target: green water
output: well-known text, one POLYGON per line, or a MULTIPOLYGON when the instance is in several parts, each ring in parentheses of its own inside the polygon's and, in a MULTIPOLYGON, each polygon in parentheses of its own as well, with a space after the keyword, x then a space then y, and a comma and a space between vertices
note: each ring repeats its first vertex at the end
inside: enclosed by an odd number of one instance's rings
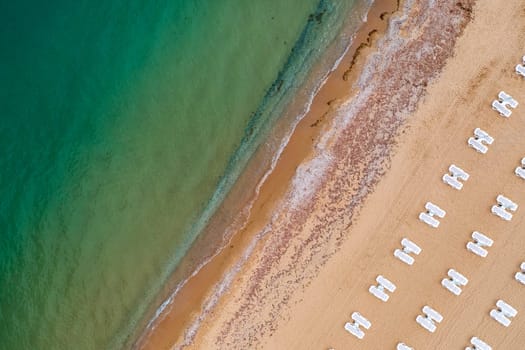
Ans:
POLYGON ((350 7, 349 1, 288 0, 248 1, 237 0, 163 1, 108 0, 103 2, 79 1, 32 2, 20 1, 0 4, 0 190, 0 349, 121 349, 171 271, 189 247, 206 218, 203 213, 212 213, 259 139, 293 87, 294 76, 304 74, 330 36, 324 37, 321 17, 308 17, 320 8, 324 17, 333 16, 332 27, 341 22, 341 10, 350 7), (307 34, 319 30, 309 48, 307 34))

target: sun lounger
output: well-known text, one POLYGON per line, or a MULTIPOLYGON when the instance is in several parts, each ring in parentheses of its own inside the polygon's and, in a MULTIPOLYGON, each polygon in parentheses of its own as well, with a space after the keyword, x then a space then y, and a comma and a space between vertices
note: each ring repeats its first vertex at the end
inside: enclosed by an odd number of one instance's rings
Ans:
POLYGON ((518 64, 516 67, 516 73, 517 73, 523 76, 524 78, 525 76, 525 66, 521 65, 518 64))
POLYGON ((509 106, 514 109, 518 106, 518 102, 514 99, 508 94, 503 91, 500 91, 498 95, 498 97, 501 101, 509 106))
POLYGON ((521 161, 521 166, 518 166, 515 170, 515 174, 525 180, 525 156, 521 161))
POLYGON ((501 207, 497 205, 493 205, 491 209, 491 212, 499 217, 504 220, 509 221, 511 220, 513 215, 501 207))
POLYGON ((508 198, 500 194, 500 195, 497 196, 497 201, 503 208, 508 209, 512 211, 516 211, 518 207, 518 205, 508 198))
POLYGON ((417 316, 416 321, 420 325, 427 330, 433 334, 437 328, 436 323, 441 323, 443 319, 443 316, 435 310, 430 307, 426 305, 422 309, 424 316, 420 315, 417 316))
POLYGON ((525 180, 525 168, 521 167, 517 167, 515 170, 515 174, 519 177, 525 180))
POLYGON ((479 128, 477 128, 474 130, 474 134, 476 138, 477 139, 484 143, 491 145, 493 143, 494 139, 494 138, 490 136, 487 132, 479 128))
POLYGON ((453 176, 454 176, 464 181, 468 180, 469 176, 469 174, 467 173, 462 169, 453 164, 449 167, 449 170, 453 176))
POLYGON ((472 137, 471 136, 468 140, 468 145, 472 148, 473 148, 479 153, 486 154, 487 150, 488 152, 488 147, 483 144, 479 141, 472 137))
POLYGON ((518 105, 518 102, 514 99, 508 94, 503 91, 500 91, 498 95, 499 102, 498 100, 494 100, 492 103, 492 108, 497 111, 501 115, 507 118, 512 114, 512 112, 509 108, 515 109, 518 105))
POLYGON ((371 322, 369 321, 363 316, 358 312, 354 312, 351 316, 353 322, 347 322, 344 327, 348 332, 355 336, 359 339, 363 339, 364 335, 365 335, 364 331, 359 327, 362 327, 368 330, 371 326, 371 322))
POLYGON ((414 350, 413 348, 408 346, 404 343, 398 343, 396 347, 397 350, 414 350))
POLYGON ((496 304, 497 308, 490 311, 490 316, 499 323, 507 328, 511 323, 511 319, 517 315, 517 311, 511 306, 502 300, 498 300, 496 304))
POLYGON ((426 213, 420 213, 419 218, 420 220, 424 222, 430 226, 434 228, 436 228, 439 226, 440 222, 436 219, 426 213))
POLYGON ((468 242, 466 246, 468 250, 477 255, 481 257, 486 257, 488 253, 486 249, 483 248, 485 247, 489 247, 493 245, 493 240, 481 233, 477 231, 474 231, 472 235, 474 242, 468 242))
POLYGON ((427 209, 429 214, 431 215, 435 215, 441 218, 444 218, 446 214, 446 212, 442 209, 436 205, 430 202, 427 202, 425 205, 425 209, 427 209))
POLYGON ((522 65, 518 64, 515 69, 517 73, 525 77, 525 57, 524 55, 522 59, 523 63, 522 65))
POLYGON ((445 174, 443 177, 443 182, 447 184, 453 188, 460 191, 463 186, 463 184, 456 179, 456 178, 449 175, 450 174, 445 174))
POLYGON ((465 350, 492 350, 492 347, 491 347, 483 341, 480 339, 476 337, 472 337, 470 341, 472 347, 466 347, 465 350))
POLYGON ((460 295, 462 291, 461 286, 465 286, 468 282, 468 279, 464 276, 453 269, 449 269, 448 274, 449 278, 446 278, 442 280, 442 286, 444 287, 457 296, 459 296, 460 295))
POLYGON ((389 297, 389 295, 384 291, 388 291, 392 293, 395 291, 396 287, 393 283, 384 277, 380 275, 376 277, 376 282, 379 284, 376 286, 374 285, 370 286, 369 291, 372 294, 376 297, 384 302, 388 301, 389 297))
POLYGON ((515 279, 519 282, 525 285, 525 262, 523 262, 520 267, 521 269, 521 271, 517 272, 515 276, 515 279))

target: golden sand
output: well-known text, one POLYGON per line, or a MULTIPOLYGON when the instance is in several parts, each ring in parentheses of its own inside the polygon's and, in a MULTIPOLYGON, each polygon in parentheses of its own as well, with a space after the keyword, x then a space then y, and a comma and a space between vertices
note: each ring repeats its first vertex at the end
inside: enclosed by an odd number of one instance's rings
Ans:
POLYGON ((393 43, 385 42, 378 47, 379 56, 370 55, 368 67, 386 66, 379 74, 360 76, 385 82, 387 92, 377 89, 357 107, 363 88, 341 106, 330 125, 325 125, 311 157, 297 169, 284 199, 256 234, 246 258, 229 263, 222 282, 228 291, 217 300, 208 299, 209 311, 204 313, 188 347, 198 349, 237 349, 256 348, 279 349, 393 349, 401 341, 417 349, 461 349, 467 347, 472 336, 477 336, 496 349, 520 349, 525 342, 525 287, 513 279, 525 257, 525 182, 513 173, 525 153, 525 80, 513 71, 525 52, 525 2, 516 0, 503 1, 479 0, 474 7, 473 18, 456 43, 443 38, 455 38, 472 15, 464 3, 415 1, 411 9, 399 14, 397 28, 407 41, 390 56, 383 49, 393 43), (468 252, 465 246, 474 230, 485 233, 495 241, 485 260, 468 252), (503 194, 521 205, 510 222, 503 221, 489 212, 498 194, 503 194), (413 266, 407 266, 392 256, 404 236, 415 242, 423 249, 413 266), (508 119, 500 117, 489 105, 502 89, 522 103, 508 119), (488 317, 498 299, 503 299, 519 311, 507 329, 488 317), (386 304, 374 297, 367 291, 380 273, 396 284, 397 289, 386 304), (451 267, 470 279, 461 296, 454 296, 439 284, 451 267), (424 305, 430 305, 444 316, 435 333, 429 333, 414 321, 424 305), (428 200, 448 211, 439 228, 433 229, 417 219, 428 200), (356 310, 373 322, 364 339, 359 340, 342 328, 356 310), (452 163, 469 172, 470 177, 461 191, 454 190, 440 180, 452 163), (485 130, 496 139, 484 156, 466 145, 476 126, 485 130), (434 18, 424 11, 436 11, 438 5, 443 12, 450 7, 450 18, 434 18), (406 72, 405 79, 387 80, 400 72, 406 72), (357 158, 361 146, 371 151, 365 156, 357 158), (389 59, 395 58, 394 70, 389 70, 389 59))

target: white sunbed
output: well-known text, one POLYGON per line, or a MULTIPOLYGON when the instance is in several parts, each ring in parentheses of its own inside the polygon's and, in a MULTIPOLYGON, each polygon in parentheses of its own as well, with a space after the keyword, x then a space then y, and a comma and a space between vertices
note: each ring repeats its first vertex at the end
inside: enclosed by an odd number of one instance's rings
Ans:
POLYGON ((517 167, 515 170, 515 174, 519 177, 525 180, 525 168, 521 167, 517 167))
POLYGON ((525 56, 523 56, 522 61, 523 63, 520 65, 519 63, 516 67, 516 72, 524 77, 525 77, 525 56))
POLYGON ((364 331, 359 327, 362 327, 368 330, 371 326, 371 322, 368 320, 358 312, 353 312, 351 316, 351 317, 354 322, 347 322, 344 327, 348 332, 355 336, 359 339, 363 339, 364 335, 365 335, 364 331))
POLYGON ((491 347, 483 341, 480 339, 476 337, 472 337, 470 341, 473 346, 474 347, 466 347, 465 350, 492 350, 492 347, 491 347))
POLYGON ((443 182, 447 184, 453 188, 457 190, 461 190, 463 186, 463 184, 454 177, 449 175, 450 174, 445 174, 443 177, 443 182))
POLYGON ((474 231, 472 235, 472 239, 473 238, 475 242, 468 242, 466 246, 468 250, 477 255, 484 258, 488 255, 488 251, 483 247, 491 247, 493 244, 493 240, 481 233, 477 231, 474 231))
POLYGON ((518 205, 508 198, 500 194, 500 195, 497 196, 497 202, 506 209, 508 209, 512 211, 516 211, 518 207, 518 205))
POLYGON ((446 212, 445 211, 436 205, 430 202, 427 202, 425 205, 425 209, 427 209, 429 213, 429 214, 439 216, 437 217, 444 218, 446 214, 446 212))
POLYGON ((524 78, 525 76, 525 66, 518 64, 515 69, 516 73, 517 73, 523 76, 524 78))
POLYGON ((438 227, 440 223, 439 221, 428 214, 426 213, 420 213, 419 218, 420 220, 424 222, 430 226, 434 228, 436 228, 438 227))
POLYGON ((409 254, 412 254, 419 255, 421 251, 421 248, 407 238, 403 238, 401 242, 402 246, 403 246, 402 250, 397 248, 394 252, 394 256, 403 262, 408 265, 413 265, 415 259, 409 254))
POLYGON ((507 328, 511 323, 511 319, 517 315, 517 310, 502 300, 498 300, 496 304, 497 308, 490 311, 490 316, 499 323, 507 328))
POLYGON ((419 324, 424 328, 428 330, 429 332, 434 333, 437 327, 435 323, 441 323, 443 319, 443 316, 438 312, 430 307, 426 305, 425 305, 422 310, 425 315, 426 316, 418 315, 415 321, 419 324))
POLYGON ((448 274, 449 278, 446 278, 442 280, 442 286, 444 287, 457 296, 459 296, 460 295, 462 291, 461 286, 463 286, 467 285, 468 281, 468 279, 464 276, 453 269, 449 269, 448 274))
POLYGON ((415 350, 411 347, 410 347, 404 343, 398 343, 396 347, 396 350, 415 350))
POLYGON ((478 140, 479 139, 482 142, 490 145, 493 143, 494 139, 494 138, 490 136, 487 132, 479 128, 477 128, 474 130, 474 134, 478 140))
POLYGON ((518 106, 518 102, 511 96, 503 91, 500 91, 498 94, 498 98, 500 99, 503 104, 507 104, 508 105, 512 108, 514 109, 518 106))
POLYGON ((488 147, 483 144, 479 141, 472 137, 471 136, 468 140, 468 145, 473 148, 479 153, 486 154, 487 150, 488 152, 488 147))
POLYGON ((523 262, 520 267, 521 269, 521 271, 517 272, 515 276, 515 279, 519 282, 525 285, 525 262, 523 262))
POLYGON ((499 217, 504 220, 509 221, 511 220, 513 215, 500 206, 496 205, 493 205, 491 209, 491 212, 499 217))
POLYGON ((449 167, 449 170, 453 176, 465 181, 468 180, 469 176, 469 174, 462 169, 453 164, 449 167))
POLYGON ((515 170, 515 174, 525 180, 525 157, 521 159, 521 166, 517 167, 515 170))

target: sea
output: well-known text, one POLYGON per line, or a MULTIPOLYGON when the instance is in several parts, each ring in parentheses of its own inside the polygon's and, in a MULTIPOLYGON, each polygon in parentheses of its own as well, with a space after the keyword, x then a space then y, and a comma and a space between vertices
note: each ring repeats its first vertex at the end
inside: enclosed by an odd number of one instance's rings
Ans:
MULTIPOLYGON (((350 0, 170 0, 42 1, 20 0, 0 3, 0 350, 122 349, 129 347, 140 328, 152 318, 161 290, 246 166, 253 152, 264 143, 283 111, 298 93, 311 94, 319 85, 307 85, 312 68, 335 41, 358 2, 350 0)), ((338 46, 342 54, 350 39, 338 46)))

